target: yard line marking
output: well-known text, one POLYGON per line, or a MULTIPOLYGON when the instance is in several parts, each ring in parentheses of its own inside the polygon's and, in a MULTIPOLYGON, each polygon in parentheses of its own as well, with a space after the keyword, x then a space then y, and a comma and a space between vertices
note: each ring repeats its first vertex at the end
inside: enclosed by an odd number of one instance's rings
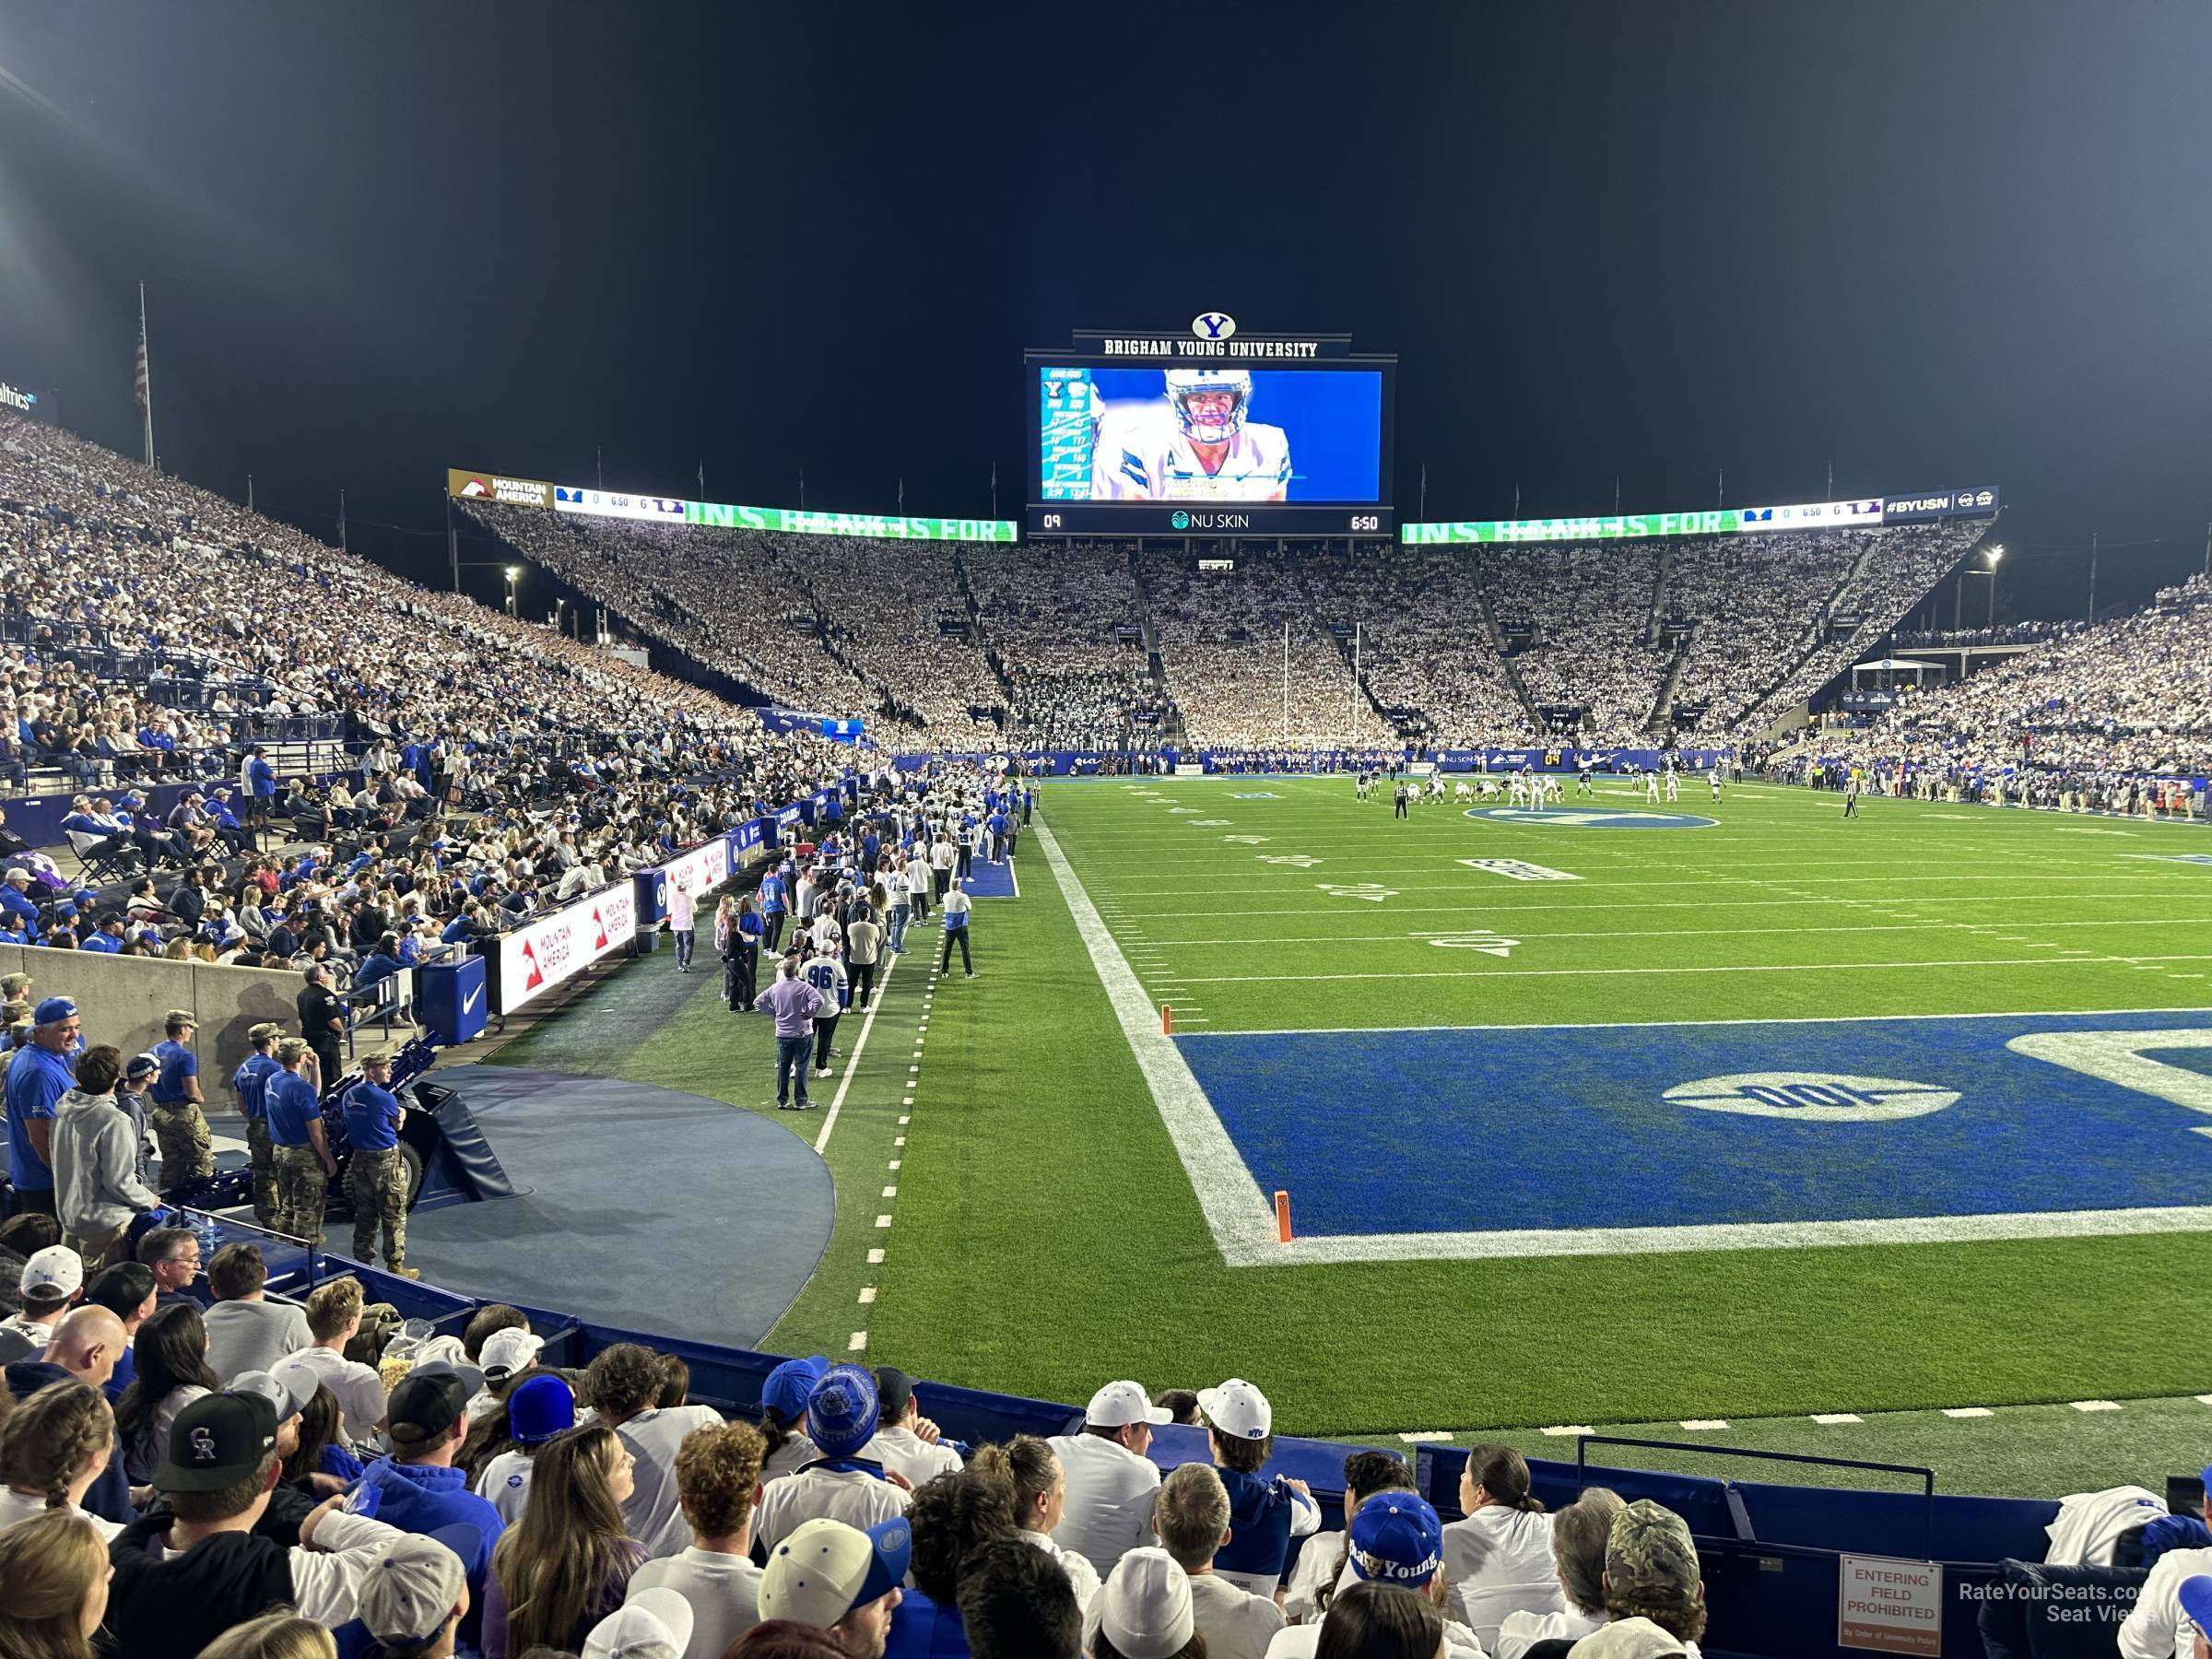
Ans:
POLYGON ((869 1286, 862 1288, 858 1295, 858 1302, 862 1304, 870 1304, 875 1301, 877 1294, 877 1287, 869 1286))
POLYGON ((851 1055, 847 1060, 839 1085, 814 1146, 818 1157, 824 1152, 839 1118, 847 1092, 855 1075, 877 1015, 884 1003, 881 990, 888 990, 888 981, 896 971, 900 959, 895 955, 883 972, 878 994, 872 1001, 851 1055))
POLYGON ((854 1352, 865 1351, 868 1334, 865 1331, 852 1333, 848 1345, 848 1351, 854 1352))
POLYGON ((1426 1443, 1447 1442, 1454 1437, 1450 1431, 1413 1431, 1402 1432, 1398 1437, 1404 1441, 1409 1443, 1426 1443))
POLYGON ((1724 1419, 1683 1419, 1680 1426, 1686 1430, 1700 1431, 1727 1430, 1730 1424, 1724 1419))
POLYGON ((1862 1423, 1864 1419, 1860 1416, 1851 1413, 1830 1413, 1828 1414, 1812 1414, 1811 1420, 1818 1425, 1828 1426, 1862 1423))
POLYGON ((1976 1407, 1944 1408, 1941 1414, 1947 1418, 1957 1419, 1982 1418, 1994 1417, 1994 1413, 1989 1408, 1976 1407))
POLYGON ((2107 1400, 2087 1400, 2070 1402, 2073 1408, 2081 1413, 2112 1412, 2120 1411, 2122 1407, 2119 1403, 2107 1400))
MULTIPOLYGON (((1722 965, 1570 969, 1517 969, 1407 971, 1395 972, 1394 978, 1668 975, 1766 972, 1796 972, 1941 968, 1983 968, 2020 966, 2083 966, 2090 963, 2041 959, 1965 959, 1752 965, 1722 965)), ((1187 983, 1300 982, 1373 979, 1371 972, 1310 974, 1192 976, 1187 983)), ((2137 967, 2159 961, 2197 960, 2212 961, 2212 953, 2159 955, 2140 960, 2110 955, 2092 958, 2090 962, 2137 967)))
POLYGON ((1272 1208, 1172 1039, 1161 1032, 1156 1006, 1121 953, 1049 828, 1035 827, 1038 842, 1068 905, 1071 915, 1190 1180, 1217 1245, 1229 1262, 1263 1259, 1265 1250, 1282 1248, 1277 1239, 1272 1208))
POLYGON ((1539 1431, 1544 1435, 1553 1437, 1576 1437, 1595 1433, 1594 1430, 1589 1425, 1559 1425, 1543 1427, 1539 1431))
MULTIPOLYGON (((1574 930, 1537 933, 1519 928, 1524 942, 1576 938, 1664 938, 1775 935, 1833 934, 1882 931, 1988 931, 1977 924, 1930 920, 1916 920, 1907 923, 1775 927, 1603 930, 1574 930)), ((1160 940, 1166 945, 1250 948, 1280 944, 1403 941, 1409 935, 1403 933, 1379 934, 1334 934, 1320 935, 1247 935, 1232 938, 1182 937, 1160 940)), ((2212 924, 2212 918, 2159 917, 2152 918, 2039 922, 2037 925, 2057 927, 2094 927, 2202 926, 2212 924)), ((2025 940, 2007 941, 2055 949, 2063 947, 2025 940)))

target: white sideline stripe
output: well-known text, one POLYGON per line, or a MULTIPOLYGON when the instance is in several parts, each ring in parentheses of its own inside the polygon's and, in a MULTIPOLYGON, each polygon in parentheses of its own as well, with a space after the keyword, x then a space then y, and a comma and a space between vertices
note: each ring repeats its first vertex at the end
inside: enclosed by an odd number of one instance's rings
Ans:
POLYGON ((1051 833, 1042 824, 1033 827, 1041 850, 1062 889, 1074 921, 1188 1176, 1218 1247, 1230 1265, 1265 1259, 1266 1250, 1277 1248, 1271 1207, 1172 1039, 1160 1032, 1159 1014, 1051 833))
POLYGON ((1453 1438, 1452 1431, 1409 1431, 1399 1434, 1400 1441, 1409 1443, 1446 1442, 1453 1438))
POLYGON ((1812 1414, 1811 1420, 1818 1425, 1830 1426, 1862 1423, 1864 1419, 1860 1416, 1851 1413, 1830 1413, 1829 1414, 1812 1414))
MULTIPOLYGON (((2086 960, 2046 958, 1774 964, 1563 969, 1516 969, 1413 971, 1395 972, 1392 978, 1550 977, 1678 975, 1724 973, 1850 971, 1877 970, 1894 972, 1901 969, 2037 966, 2078 966, 2106 964, 2138 966, 2182 960, 2212 961, 2212 953, 2145 955, 2141 958, 2095 954, 2086 960)), ((1301 982, 1375 979, 1372 971, 1316 974, 1189 976, 1185 983, 1301 982)))
POLYGON ((1588 1425, 1559 1425, 1544 1427, 1539 1430, 1543 1435, 1553 1437, 1577 1437, 1594 1433, 1595 1430, 1588 1425))
POLYGON ((1955 1419, 1982 1418, 1990 1418, 1995 1415, 1992 1409, 1983 1407, 1972 1406, 1969 1407, 1944 1408, 1942 1413, 1945 1417, 1955 1419))
POLYGON ((839 1085, 814 1147, 818 1157, 825 1152, 877 1015, 884 1004, 884 994, 900 959, 895 954, 885 968, 876 994, 872 1000, 852 1053, 846 1061, 839 1085))
POLYGON ((1700 1431, 1727 1430, 1730 1424, 1724 1419, 1683 1419, 1680 1426, 1686 1430, 1700 1431))
POLYGON ((1896 1020, 1937 1020, 2062 1018, 2143 1013, 2212 1013, 2212 1007, 2186 1007, 2124 1009, 2024 1010, 2003 1012, 1941 1014, 1779 1017, 1771 1018, 1693 1019, 1617 1022, 1559 1022, 1537 1025, 1491 1024, 1275 1029, 1217 1033, 1225 1037, 1333 1035, 1353 1033, 1463 1030, 1480 1031, 1593 1030, 1675 1027, 1760 1026, 1808 1023, 1847 1023, 1896 1020))

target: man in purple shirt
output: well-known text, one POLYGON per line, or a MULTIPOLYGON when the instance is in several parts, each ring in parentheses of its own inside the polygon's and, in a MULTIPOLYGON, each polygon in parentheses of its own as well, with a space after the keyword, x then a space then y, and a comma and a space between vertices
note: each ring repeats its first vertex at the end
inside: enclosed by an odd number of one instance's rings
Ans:
POLYGON ((755 1006, 774 1016, 776 1041, 776 1104, 780 1110, 811 1110, 807 1093, 807 1056, 813 1038, 813 1016, 823 1005, 822 994, 798 976, 798 956, 794 953, 782 957, 775 982, 757 997, 755 1006), (791 1079, 796 1072, 796 1103, 791 1101, 791 1079))

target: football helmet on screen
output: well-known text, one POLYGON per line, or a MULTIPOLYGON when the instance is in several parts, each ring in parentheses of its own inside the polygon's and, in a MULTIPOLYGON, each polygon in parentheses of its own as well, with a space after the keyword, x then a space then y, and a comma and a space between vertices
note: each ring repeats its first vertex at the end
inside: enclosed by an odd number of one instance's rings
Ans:
POLYGON ((1184 435, 1194 442, 1216 443, 1232 440, 1242 428, 1252 394, 1252 373, 1243 370, 1179 369, 1165 371, 1166 394, 1184 435), (1198 407, 1193 407, 1195 399, 1204 399, 1198 407))

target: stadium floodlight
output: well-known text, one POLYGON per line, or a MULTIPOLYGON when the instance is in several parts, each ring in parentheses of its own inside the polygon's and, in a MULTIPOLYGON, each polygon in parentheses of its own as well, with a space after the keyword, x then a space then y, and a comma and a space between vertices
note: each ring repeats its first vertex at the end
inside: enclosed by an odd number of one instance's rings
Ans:
POLYGON ((1994 570, 2005 555, 2006 549, 2002 545, 1995 545, 1987 550, 1987 557, 1990 567, 1994 570))
POLYGON ((521 573, 520 566, 509 565, 505 567, 505 575, 510 582, 517 581, 521 573))

